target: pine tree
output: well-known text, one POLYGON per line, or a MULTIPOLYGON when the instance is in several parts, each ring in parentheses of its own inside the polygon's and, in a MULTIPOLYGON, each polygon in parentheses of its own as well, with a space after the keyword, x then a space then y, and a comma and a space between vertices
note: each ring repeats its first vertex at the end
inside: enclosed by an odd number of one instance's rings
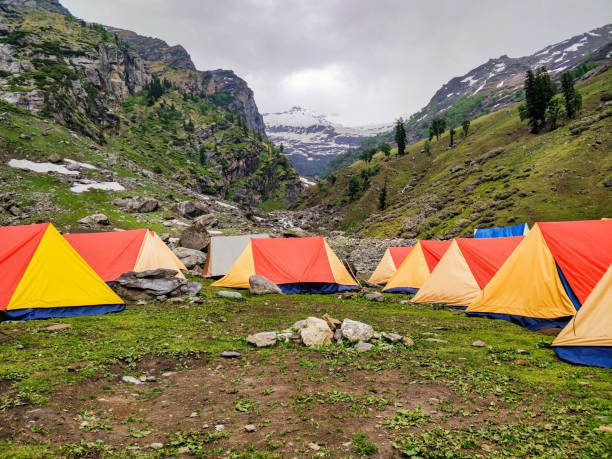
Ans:
POLYGON ((462 133, 464 138, 467 137, 469 131, 470 123, 471 123, 469 119, 467 119, 463 121, 462 126, 462 133))
POLYGON ((431 153, 431 145, 430 140, 425 140, 423 147, 423 150, 425 154, 429 156, 431 153))
POLYGON ((348 194, 351 200, 354 200, 360 190, 360 183, 358 178, 354 176, 349 177, 348 186, 348 194))
POLYGON ((547 109, 546 116, 546 120, 550 127, 550 130, 555 130, 558 126, 558 120, 560 116, 562 111, 562 107, 563 103, 559 95, 553 97, 550 102, 547 109))
POLYGON ((574 84, 574 80, 571 72, 566 72, 561 75, 561 82, 563 95, 564 97, 566 114, 568 119, 575 119, 582 106, 582 99, 580 93, 576 91, 574 84))
POLYGON ((391 152, 391 147, 389 143, 383 142, 378 147, 379 150, 382 151, 387 158, 390 156, 391 152))
POLYGON ((396 122, 395 133, 395 140, 397 144, 398 148, 398 156, 402 156, 405 154, 406 142, 407 137, 406 136, 406 132, 404 127, 404 123, 402 117, 396 122))
POLYGON ((545 67, 541 67, 535 72, 531 69, 527 71, 524 85, 525 95, 525 104, 524 115, 530 124, 532 133, 538 133, 546 123, 546 114, 548 106, 555 93, 555 87, 545 67))
POLYGON ((434 117, 431 123, 430 128, 430 141, 433 137, 434 134, 438 141, 441 135, 442 135, 446 128, 446 122, 445 118, 441 117, 434 117))
POLYGON ((454 128, 450 128, 449 133, 449 141, 450 139, 449 146, 451 147, 455 146, 454 145, 455 129, 454 128))
POLYGON ((378 209, 380 210, 384 210, 387 206, 387 184, 385 179, 385 182, 383 186, 379 192, 378 199, 378 209))

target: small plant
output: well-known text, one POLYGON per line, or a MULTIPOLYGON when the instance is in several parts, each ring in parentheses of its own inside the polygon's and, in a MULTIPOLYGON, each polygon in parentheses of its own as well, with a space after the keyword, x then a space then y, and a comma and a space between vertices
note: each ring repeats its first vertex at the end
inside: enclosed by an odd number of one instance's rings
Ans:
POLYGON ((378 449, 377 445, 370 441, 368 436, 362 432, 357 432, 352 438, 353 451, 361 457, 366 456, 370 456, 377 453, 378 449))
POLYGON ((392 417, 385 420, 383 424, 388 428, 396 430, 412 427, 420 424, 429 419, 430 419, 430 415, 424 412, 418 407, 412 410, 400 410, 392 417))
POLYGON ((234 405, 234 409, 239 412, 247 413, 251 413, 257 411, 259 405, 257 401, 255 401, 245 398, 239 398, 234 405))

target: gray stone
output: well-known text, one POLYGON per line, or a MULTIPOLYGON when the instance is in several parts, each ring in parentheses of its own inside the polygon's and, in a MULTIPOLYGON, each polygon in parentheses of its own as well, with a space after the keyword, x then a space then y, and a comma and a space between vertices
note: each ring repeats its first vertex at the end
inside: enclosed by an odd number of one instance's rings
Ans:
POLYGON ((340 328, 338 328, 334 331, 333 340, 336 342, 340 342, 342 339, 342 332, 340 328))
POLYGON ((206 254, 199 250, 192 249, 185 247, 177 247, 173 249, 174 253, 187 268, 188 269, 192 269, 196 267, 201 266, 205 263, 206 259, 206 254))
POLYGON ((396 343, 402 340, 402 335, 400 335, 396 333, 388 333, 382 332, 382 337, 387 341, 392 343, 396 343))
POLYGON ((282 292, 278 286, 269 280, 264 277, 256 275, 249 276, 249 289, 250 293, 255 294, 282 294, 282 292))
POLYGON ((239 352, 233 351, 223 351, 220 355, 225 358, 237 358, 241 357, 241 354, 239 352))
POLYGON ((208 208, 205 204, 201 203, 195 203, 191 201, 184 201, 177 204, 176 209, 179 214, 184 217, 189 218, 195 218, 200 216, 208 212, 208 208))
POLYGON ((80 220, 76 221, 81 224, 86 226, 99 225, 109 225, 110 223, 109 217, 102 213, 97 214, 93 214, 80 219, 80 220))
POLYGON ((252 424, 248 424, 247 426, 246 424, 244 428, 246 432, 255 432, 256 430, 256 426, 252 424))
POLYGON ((480 340, 475 340, 471 345, 474 347, 485 347, 486 345, 486 343, 480 340))
POLYGON ((276 344, 277 338, 277 332, 261 332, 251 335, 247 336, 247 342, 256 346, 257 347, 263 347, 272 346, 276 344))
POLYGON ((148 197, 138 197, 134 198, 122 198, 112 201, 113 204, 119 207, 125 208, 127 212, 140 213, 147 213, 155 211, 159 208, 159 202, 157 199, 148 197))
POLYGON ((382 293, 378 292, 375 292, 364 295, 366 296, 364 297, 369 300, 381 302, 384 301, 384 297, 382 293))
POLYGON ((194 223, 193 225, 185 229, 181 235, 179 242, 179 246, 201 251, 205 250, 209 246, 210 242, 210 236, 206 228, 198 223, 194 223))
POLYGON ((222 291, 217 292, 217 296, 220 297, 224 298, 237 299, 241 299, 242 297, 241 293, 237 292, 229 291, 220 290, 222 291))
POLYGON ((122 381, 128 383, 136 385, 138 385, 142 384, 142 381, 139 379, 132 376, 123 376, 122 379, 122 381))
POLYGON ((163 448, 163 444, 161 443, 152 443, 148 446, 152 449, 158 450, 163 448))
POLYGON ((152 279, 171 279, 177 277, 178 271, 173 269, 165 268, 155 268, 157 269, 145 270, 147 271, 134 272, 135 277, 139 279, 145 278, 152 279))
POLYGON ((292 329, 296 330, 300 330, 306 326, 306 320, 298 320, 293 324, 292 329))
POLYGON ((519 354, 529 354, 529 351, 524 349, 518 349, 517 352, 519 354))
POLYGON ((180 291, 181 294, 186 296, 193 297, 199 293, 202 288, 201 284, 197 282, 187 282, 187 283, 181 286, 180 291))
MULTIPOLYGON (((55 164, 60 163, 62 160, 61 156, 57 154, 53 154, 48 157, 48 161, 55 164)), ((25 135, 26 134, 21 134, 20 137, 21 139, 21 135, 25 135)))
POLYGON ((216 226, 218 222, 216 217, 213 213, 208 213, 195 218, 194 223, 195 223, 202 226, 207 228, 216 226))
POLYGON ((374 347, 372 344, 362 341, 358 341, 355 347, 355 349, 359 352, 363 352, 368 351, 374 347))
POLYGON ((322 319, 314 317, 308 317, 305 322, 305 326, 300 331, 300 335, 302 340, 305 345, 310 347, 330 344, 333 337, 333 333, 326 322, 322 319))
POLYGON ((138 273, 132 272, 122 274, 115 282, 112 288, 123 300, 136 302, 140 300, 146 300, 155 297, 159 299, 163 296, 180 293, 175 291, 187 283, 185 279, 174 277, 177 271, 165 269, 157 269, 138 273))
POLYGON ((434 338, 426 338, 425 341, 433 342, 438 343, 448 343, 448 341, 442 339, 434 338))
POLYGON ((350 341, 368 341, 373 338, 374 332, 373 328, 369 325, 361 322, 348 319, 344 319, 341 326, 342 336, 350 341))

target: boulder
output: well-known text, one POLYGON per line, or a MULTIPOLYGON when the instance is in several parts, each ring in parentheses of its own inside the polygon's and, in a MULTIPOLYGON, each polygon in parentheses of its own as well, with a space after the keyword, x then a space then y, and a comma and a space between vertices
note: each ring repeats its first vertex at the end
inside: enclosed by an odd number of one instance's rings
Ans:
POLYGON ((241 357, 241 354, 239 352, 233 351, 224 351, 219 355, 224 358, 237 358, 241 357))
MULTIPOLYGON (((53 154, 48 157, 48 161, 55 164, 60 163, 62 160, 61 156, 57 154, 53 154)), ((21 135, 20 134, 20 139, 21 137, 21 135)), ((22 135, 26 135, 24 134, 22 134, 22 135)))
POLYGON ((309 347, 329 344, 332 342, 333 334, 326 321, 315 317, 308 317, 305 322, 305 327, 300 330, 300 335, 304 344, 309 347))
POLYGON ((334 331, 338 328, 340 327, 342 322, 338 319, 337 319, 330 317, 327 313, 322 316, 323 321, 324 320, 325 320, 331 330, 334 331))
POLYGON ((184 217, 192 219, 201 216, 209 211, 208 207, 204 204, 199 202, 195 203, 191 201, 185 201, 177 204, 176 209, 179 214, 184 217))
POLYGON ((307 237, 312 235, 303 229, 298 227, 293 227, 295 228, 286 229, 283 231, 282 236, 286 238, 297 237, 295 238, 307 237))
POLYGON ((364 352, 369 350, 373 348, 373 345, 369 343, 362 341, 360 341, 356 344, 355 349, 359 352, 364 352))
POLYGON ((187 268, 188 269, 192 269, 196 267, 201 266, 205 263, 206 259, 206 254, 199 250, 192 249, 185 247, 177 247, 173 249, 174 253, 187 268))
POLYGON ((194 220, 195 223, 204 227, 212 227, 216 226, 218 222, 216 216, 211 213, 207 213, 209 214, 205 214, 198 217, 194 220))
POLYGON ((361 322, 348 319, 344 319, 341 326, 342 336, 350 341, 369 341, 373 337, 374 333, 373 328, 369 325, 361 322))
POLYGON ((115 205, 126 209, 126 211, 134 213, 147 213, 155 211, 159 208, 159 202, 157 199, 148 197, 138 197, 134 198, 122 198, 111 201, 115 205))
POLYGON ((109 225, 110 221, 108 216, 102 213, 97 214, 93 214, 80 219, 80 220, 76 221, 81 224, 86 226, 103 225, 109 225))
POLYGON ((402 340, 402 335, 400 335, 396 333, 390 333, 382 332, 382 337, 387 341, 392 343, 396 343, 402 340))
POLYGON ((175 277, 177 271, 168 269, 156 269, 137 273, 133 272, 123 273, 115 282, 112 288, 121 298, 129 302, 136 302, 142 300, 147 300, 155 297, 168 296, 173 293, 174 295, 180 294, 180 290, 175 293, 174 292, 183 286, 188 282, 184 279, 175 277))
POLYGON ((282 292, 278 286, 269 280, 261 276, 253 275, 249 277, 249 289, 250 293, 255 294, 266 294, 270 293, 277 294, 282 294, 282 292))
POLYGON ((247 336, 247 342, 254 345, 259 348, 260 347, 267 347, 276 344, 277 338, 277 332, 261 332, 251 335, 247 336))
POLYGON ((209 246, 210 242, 210 236, 205 227, 195 222, 193 225, 185 229, 181 235, 179 242, 180 246, 196 250, 203 251, 209 246))
POLYGON ((190 297, 194 297, 199 293, 202 288, 201 284, 197 282, 188 282, 180 287, 180 294, 186 296, 190 297))
POLYGON ((216 293, 218 297, 233 299, 241 299, 242 297, 241 293, 237 292, 229 291, 225 291, 223 290, 216 293))

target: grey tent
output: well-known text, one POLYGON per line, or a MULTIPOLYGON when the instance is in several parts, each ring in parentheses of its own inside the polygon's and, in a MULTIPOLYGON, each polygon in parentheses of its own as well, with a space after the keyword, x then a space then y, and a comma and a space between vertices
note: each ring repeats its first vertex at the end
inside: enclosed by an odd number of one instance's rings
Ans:
POLYGON ((226 275, 252 238, 268 238, 269 234, 249 234, 238 236, 215 236, 211 238, 208 254, 203 270, 203 277, 217 277, 226 275))

